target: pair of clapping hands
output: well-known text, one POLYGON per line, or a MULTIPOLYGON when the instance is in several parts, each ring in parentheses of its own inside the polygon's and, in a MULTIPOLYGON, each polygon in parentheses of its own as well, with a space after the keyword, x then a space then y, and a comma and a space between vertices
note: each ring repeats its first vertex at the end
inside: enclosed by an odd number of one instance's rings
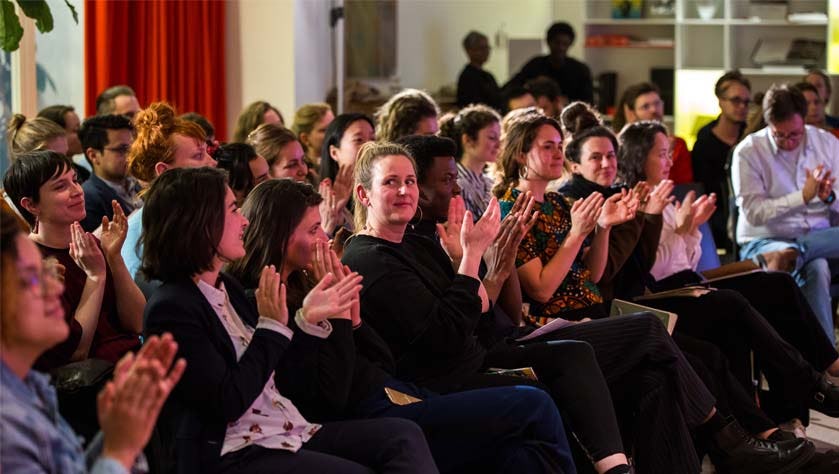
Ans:
POLYGON ((461 196, 452 197, 449 205, 447 223, 437 225, 437 231, 443 248, 457 267, 464 258, 484 259, 487 265, 487 279, 496 279, 503 282, 514 267, 515 258, 519 244, 538 219, 538 211, 533 211, 535 201, 528 191, 519 195, 509 213, 502 221, 500 217, 500 207, 497 199, 493 198, 481 218, 473 223, 473 215, 465 209, 465 204, 461 196))
POLYGON ((809 203, 814 197, 818 197, 822 201, 827 201, 833 190, 833 185, 836 178, 832 176, 831 170, 825 168, 824 164, 819 164, 813 171, 805 168, 806 176, 805 184, 802 189, 802 196, 805 203, 809 203))
POLYGON ((107 383, 96 399, 99 423, 104 436, 102 456, 114 459, 130 470, 136 458, 142 451, 149 440, 162 406, 181 377, 186 367, 186 360, 180 359, 174 362, 177 351, 177 345, 169 332, 159 336, 150 336, 137 354, 127 353, 115 366, 113 379, 107 383))
POLYGON ((638 196, 640 204, 638 210, 645 213, 657 215, 662 213, 663 209, 671 203, 675 202, 676 215, 675 232, 681 235, 687 235, 696 232, 701 225, 708 221, 716 209, 716 197, 714 193, 697 197, 694 191, 688 191, 681 202, 676 201, 672 194, 675 186, 672 180, 663 180, 653 188, 644 181, 638 182, 632 192, 638 196))
MULTIPOLYGON (((597 228, 608 230, 613 226, 624 223, 634 218, 644 197, 640 194, 643 189, 628 191, 624 189, 606 199, 601 193, 595 192, 584 198, 576 200, 571 207, 571 228, 569 233, 579 236, 587 236, 597 228)), ((649 196, 646 196, 645 207, 651 207, 649 196)), ((653 195, 652 190, 647 195, 653 195)))
POLYGON ((69 254, 78 267, 82 269, 88 278, 95 281, 99 281, 105 278, 107 270, 106 261, 110 262, 121 257, 121 251, 127 235, 128 226, 126 215, 117 201, 113 199, 112 203, 113 213, 113 220, 109 220, 107 216, 103 216, 101 226, 98 230, 101 248, 96 244, 96 240, 92 233, 84 231, 78 221, 71 224, 71 240, 69 244, 69 254))
POLYGON ((323 197, 323 201, 319 205, 319 212, 321 216, 321 226, 326 232, 331 234, 337 228, 344 224, 344 209, 348 202, 352 193, 353 177, 353 166, 341 165, 336 175, 334 182, 328 178, 321 181, 318 188, 319 194, 323 197))
MULTIPOLYGON (((330 318, 351 320, 354 327, 361 323, 359 298, 362 276, 342 264, 328 242, 319 240, 315 242, 312 266, 313 278, 319 282, 306 295, 302 304, 302 314, 307 323, 316 324, 330 318)), ((286 287, 275 267, 271 265, 263 268, 260 277, 259 286, 255 293, 259 315, 272 319, 284 325, 288 325, 288 310, 286 298, 286 287)))

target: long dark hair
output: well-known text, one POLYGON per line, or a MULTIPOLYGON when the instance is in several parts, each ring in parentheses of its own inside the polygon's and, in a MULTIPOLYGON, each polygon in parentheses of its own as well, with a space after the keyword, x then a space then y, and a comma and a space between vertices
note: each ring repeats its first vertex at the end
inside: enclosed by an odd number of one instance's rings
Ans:
POLYGON ((226 170, 229 174, 229 184, 233 191, 241 193, 246 197, 254 187, 254 179, 249 163, 258 156, 253 147, 247 144, 234 142, 222 145, 213 152, 213 157, 218 163, 217 167, 226 170))
POLYGON ((619 135, 620 145, 618 152, 618 175, 623 184, 632 187, 639 181, 646 180, 645 167, 648 155, 655 143, 657 133, 668 135, 666 127, 658 121, 639 121, 625 126, 619 135))
POLYGON ((223 232, 226 211, 224 203, 227 190, 227 173, 223 170, 209 167, 172 169, 162 174, 153 181, 147 193, 142 216, 142 228, 141 241, 143 245, 142 272, 149 280, 156 279, 164 281, 181 280, 211 269, 223 232))
POLYGON ((337 116, 327 127, 321 152, 320 175, 321 179, 329 179, 334 180, 337 174, 339 167, 338 163, 330 156, 330 145, 340 149, 340 143, 346 130, 356 121, 363 120, 370 124, 371 128, 375 129, 375 125, 370 117, 364 114, 358 113, 345 113, 337 116))
MULTIPOLYGON (((309 185, 288 179, 276 179, 267 181, 256 187, 248 196, 242 208, 242 213, 250 221, 244 235, 245 257, 229 264, 226 270, 248 289, 257 288, 262 269, 267 265, 273 265, 282 273, 289 239, 302 220, 307 209, 319 205, 323 198, 309 185)), ((308 288, 305 278, 294 271, 286 283, 288 292, 289 307, 294 299, 302 304, 302 298, 308 288)))

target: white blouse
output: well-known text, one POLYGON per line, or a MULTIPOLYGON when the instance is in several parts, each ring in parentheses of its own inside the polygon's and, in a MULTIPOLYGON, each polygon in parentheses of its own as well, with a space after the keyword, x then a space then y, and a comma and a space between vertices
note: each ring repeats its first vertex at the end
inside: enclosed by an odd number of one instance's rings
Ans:
POLYGON ((670 204, 663 211, 663 225, 655 262, 650 272, 657 281, 684 270, 695 270, 701 257, 701 233, 697 230, 687 235, 676 234, 676 212, 675 205, 670 204))

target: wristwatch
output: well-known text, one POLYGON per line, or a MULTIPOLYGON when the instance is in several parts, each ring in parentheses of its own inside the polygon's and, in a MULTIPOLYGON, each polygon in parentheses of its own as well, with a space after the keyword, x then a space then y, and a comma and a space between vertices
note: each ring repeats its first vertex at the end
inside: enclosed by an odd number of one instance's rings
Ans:
POLYGON ((829 205, 833 204, 836 199, 836 195, 835 191, 831 191, 830 195, 825 199, 822 201, 826 204, 829 205))

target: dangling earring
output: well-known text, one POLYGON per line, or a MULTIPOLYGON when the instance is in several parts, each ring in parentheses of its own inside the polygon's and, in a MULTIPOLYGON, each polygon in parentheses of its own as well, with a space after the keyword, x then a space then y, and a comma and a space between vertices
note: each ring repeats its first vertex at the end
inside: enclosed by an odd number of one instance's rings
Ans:
POLYGON ((410 227, 411 225, 412 230, 414 230, 416 225, 420 223, 422 221, 423 215, 422 207, 419 207, 418 205, 419 217, 419 218, 416 223, 412 222, 409 222, 410 227))
POLYGON ((526 165, 522 165, 519 169, 518 175, 520 179, 525 180, 527 179, 527 176, 528 170, 526 165))

